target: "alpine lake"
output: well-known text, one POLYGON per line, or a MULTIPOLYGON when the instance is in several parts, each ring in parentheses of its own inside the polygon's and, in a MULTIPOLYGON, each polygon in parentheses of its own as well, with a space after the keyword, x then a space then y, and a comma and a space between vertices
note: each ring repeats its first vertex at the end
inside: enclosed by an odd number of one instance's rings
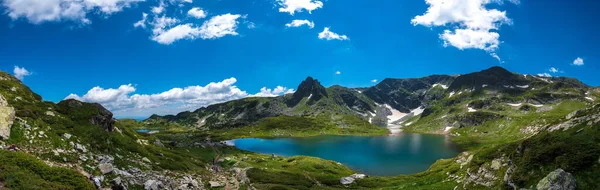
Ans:
POLYGON ((266 154, 272 154, 280 156, 296 156, 300 155, 318 157, 324 159, 336 161, 358 172, 373 176, 392 176, 402 174, 411 174, 426 171, 436 160, 455 157, 462 151, 455 143, 451 142, 448 136, 440 135, 405 133, 399 133, 388 136, 326 136, 278 138, 267 139, 257 138, 246 138, 230 140, 226 142, 240 149, 252 152, 266 154))

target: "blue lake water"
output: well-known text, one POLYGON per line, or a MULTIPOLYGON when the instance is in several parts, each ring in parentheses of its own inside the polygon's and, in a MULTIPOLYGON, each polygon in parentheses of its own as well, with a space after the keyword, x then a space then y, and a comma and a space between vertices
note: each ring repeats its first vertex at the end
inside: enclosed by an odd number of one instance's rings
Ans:
POLYGON ((243 150, 266 154, 274 154, 282 156, 293 156, 300 155, 311 156, 339 162, 357 171, 368 175, 381 176, 391 176, 401 174, 411 174, 421 172, 427 170, 436 160, 444 158, 451 158, 457 156, 461 151, 457 145, 449 140, 449 136, 437 135, 402 133, 395 136, 359 137, 357 136, 323 136, 299 138, 283 138, 267 139, 251 138, 237 139, 228 141, 238 148, 243 150))

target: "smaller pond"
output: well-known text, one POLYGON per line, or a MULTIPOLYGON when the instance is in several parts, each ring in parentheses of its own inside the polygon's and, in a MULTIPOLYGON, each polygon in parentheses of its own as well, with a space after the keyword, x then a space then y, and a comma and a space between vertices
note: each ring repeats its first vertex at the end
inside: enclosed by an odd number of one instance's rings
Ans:
POLYGON ((147 133, 151 131, 147 129, 138 129, 134 131, 141 133, 147 133))
POLYGON ((427 170, 436 160, 444 158, 451 158, 457 156, 461 151, 458 146, 449 140, 449 137, 441 135, 413 134, 409 133, 401 133, 394 136, 361 137, 357 136, 323 136, 300 138, 280 138, 270 139, 248 138, 227 141, 240 149, 248 151, 266 154, 274 154, 284 156, 293 156, 300 155, 311 156, 339 162, 357 171, 368 175, 383 176, 392 176, 400 174, 411 174, 421 172, 427 170))

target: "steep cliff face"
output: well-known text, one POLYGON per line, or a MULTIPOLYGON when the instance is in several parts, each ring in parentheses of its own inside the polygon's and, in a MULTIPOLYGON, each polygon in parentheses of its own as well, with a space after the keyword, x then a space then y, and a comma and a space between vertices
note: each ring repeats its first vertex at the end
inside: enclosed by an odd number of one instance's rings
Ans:
POLYGON ((88 122, 99 126, 103 129, 108 132, 112 132, 114 128, 115 120, 112 113, 101 105, 96 103, 86 103, 73 99, 70 99, 61 101, 57 105, 58 109, 57 111, 63 114, 68 115, 75 121, 84 122, 88 122))

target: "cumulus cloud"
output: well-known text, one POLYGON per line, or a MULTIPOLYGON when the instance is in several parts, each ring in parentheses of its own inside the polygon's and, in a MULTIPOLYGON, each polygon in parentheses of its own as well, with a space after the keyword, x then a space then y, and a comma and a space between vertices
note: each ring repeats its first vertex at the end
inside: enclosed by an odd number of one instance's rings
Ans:
POLYGON ((584 64, 584 60, 582 58, 578 57, 573 61, 573 64, 579 66, 583 66, 584 64))
POLYGON ((340 71, 336 71, 335 73, 336 75, 340 75, 342 73, 340 71))
POLYGON ((299 27, 303 25, 306 25, 310 27, 310 28, 314 28, 314 22, 307 20, 294 20, 290 23, 286 24, 286 27, 299 27))
POLYGON ((138 2, 145 1, 143 0, 3 0, 2 4, 6 9, 5 11, 11 19, 16 20, 22 18, 33 24, 39 24, 45 22, 49 22, 72 21, 84 24, 88 24, 92 22, 87 18, 87 13, 106 15, 110 15, 114 13, 119 12, 128 7, 138 2))
MULTIPOLYGON (((198 38, 205 39, 214 39, 223 37, 227 35, 239 35, 236 31, 239 22, 236 20, 243 16, 236 14, 231 14, 229 13, 215 16, 204 22, 200 27, 194 23, 186 23, 181 20, 174 17, 170 17, 163 14, 156 14, 164 11, 152 11, 155 13, 151 19, 148 19, 148 14, 143 14, 142 20, 134 23, 134 27, 146 28, 147 24, 151 26, 152 32, 150 39, 160 44, 169 45, 179 40, 193 40, 198 38)), ((198 7, 192 7, 187 13, 188 16, 200 19, 207 16, 206 12, 198 7)), ((179 3, 185 1, 179 0, 170 0, 169 3, 179 3)), ((168 5, 161 0, 159 7, 165 7, 168 5)))
POLYGON ((304 10, 308 11, 310 13, 314 10, 318 9, 323 7, 323 3, 321 1, 313 0, 277 0, 278 4, 282 7, 280 9, 279 7, 279 12, 286 12, 290 14, 290 15, 294 15, 295 12, 301 12, 304 10))
POLYGON ((323 31, 317 35, 319 39, 334 40, 349 40, 349 38, 345 35, 340 35, 336 33, 330 31, 329 27, 325 27, 323 31))
POLYGON ((296 92, 292 89, 289 89, 285 87, 279 86, 278 86, 274 89, 270 89, 266 87, 261 88, 259 93, 250 96, 261 97, 273 97, 280 96, 286 94, 292 93, 296 92))
POLYGON ((158 35, 153 37, 152 39, 157 42, 161 44, 169 45, 175 41, 183 39, 195 39, 198 34, 200 34, 200 29, 197 28, 188 23, 189 24, 184 24, 178 25, 163 32, 158 35))
POLYGON ((207 15, 205 11, 198 7, 194 7, 187 12, 188 16, 190 16, 198 19, 205 18, 207 15))
POLYGON ((379 80, 376 79, 371 80, 372 83, 375 83, 379 80))
MULTIPOLYGON (((501 42, 499 39, 500 35, 496 32, 502 24, 511 24, 512 21, 506 16, 506 12, 488 8, 485 6, 494 3, 502 4, 504 0, 455 0, 451 1, 443 0, 424 0, 430 6, 423 15, 419 15, 410 20, 413 25, 421 25, 429 27, 444 26, 449 28, 438 36, 444 41, 444 46, 452 46, 462 50, 465 49, 480 49, 491 53, 498 49, 501 42)), ((498 54, 491 54, 494 58, 499 59, 498 54)), ((511 3, 518 3, 518 1, 512 0, 511 3)))
POLYGON ((544 77, 551 77, 553 76, 548 73, 541 73, 536 75, 539 75, 537 76, 544 77))
POLYGON ((23 67, 14 66, 14 68, 13 72, 14 76, 20 80, 23 80, 25 76, 27 76, 31 75, 31 72, 30 72, 23 67))
POLYGON ((548 70, 553 73, 557 73, 559 70, 557 68, 553 67, 552 67, 548 70))
POLYGON ((209 20, 203 23, 203 24, 200 28, 199 34, 202 39, 214 39, 222 37, 228 35, 239 35, 236 31, 238 23, 240 23, 236 20, 242 16, 238 14, 232 14, 226 13, 228 14, 218 15, 213 17, 209 20))
POLYGON ((234 78, 229 78, 219 82, 212 82, 204 86, 190 86, 183 88, 175 88, 162 92, 154 94, 136 94, 136 87, 131 84, 123 85, 115 89, 111 88, 94 87, 85 94, 81 96, 74 94, 69 95, 64 99, 75 99, 86 102, 99 103, 115 113, 118 116, 127 116, 146 117, 152 114, 173 114, 188 110, 192 110, 214 104, 247 97, 272 97, 294 92, 294 90, 279 86, 273 89, 269 89, 264 87, 256 94, 249 94, 234 85, 238 81, 234 78))

